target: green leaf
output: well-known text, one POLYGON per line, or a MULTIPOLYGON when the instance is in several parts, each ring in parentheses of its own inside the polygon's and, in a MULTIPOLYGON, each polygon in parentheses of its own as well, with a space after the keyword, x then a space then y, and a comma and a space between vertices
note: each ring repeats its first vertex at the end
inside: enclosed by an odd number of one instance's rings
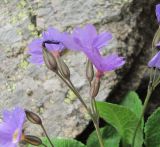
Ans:
MULTIPOLYGON (((111 126, 107 126, 105 127, 100 129, 104 143, 105 147, 119 147, 120 139, 120 137, 115 129, 116 128, 114 128, 111 126)), ((96 131, 95 131, 91 133, 87 141, 87 147, 100 147, 98 139, 96 133, 96 131)))
MULTIPOLYGON (((85 145, 80 142, 73 139, 60 138, 56 138, 51 140, 54 146, 55 147, 87 147, 85 145)), ((45 145, 47 145, 47 147, 51 147, 51 146, 48 140, 46 140, 48 139, 44 137, 42 140, 45 145)), ((28 147, 35 147, 33 145, 29 145, 28 147)), ((41 146, 39 147, 43 147, 45 146, 41 146)))
POLYGON ((140 118, 142 111, 143 108, 141 100, 140 101, 139 97, 136 92, 132 91, 131 91, 127 93, 121 104, 121 105, 125 106, 131 110, 131 111, 135 113, 138 118, 140 118))
MULTIPOLYGON (((101 117, 107 122, 115 128, 120 135, 122 140, 124 141, 122 142, 126 144, 130 144, 132 143, 133 135, 134 132, 137 124, 138 120, 137 116, 128 108, 127 107, 115 104, 113 104, 105 102, 96 102, 97 106, 100 116, 101 117)), ((141 128, 140 128, 137 133, 136 138, 135 147, 141 147, 143 142, 143 139, 142 132, 141 128)))
POLYGON ((160 147, 160 106, 148 119, 145 125, 145 143, 146 147, 160 147))

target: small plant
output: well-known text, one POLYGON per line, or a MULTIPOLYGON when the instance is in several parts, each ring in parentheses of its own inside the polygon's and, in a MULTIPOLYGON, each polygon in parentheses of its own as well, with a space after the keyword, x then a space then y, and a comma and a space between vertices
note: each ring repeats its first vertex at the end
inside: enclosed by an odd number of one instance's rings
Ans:
MULTIPOLYGON (((29 59, 30 62, 37 65, 45 64, 47 68, 55 73, 70 89, 83 105, 94 124, 95 130, 89 137, 86 146, 80 142, 73 139, 49 137, 47 133, 40 117, 33 112, 17 107, 12 111, 3 111, 3 121, 0 125, 0 147, 13 147, 17 146, 19 142, 24 142, 28 143, 28 147, 36 146, 47 147, 122 147, 142 147, 143 145, 146 147, 160 147, 160 107, 150 116, 146 122, 144 122, 144 114, 151 95, 160 82, 160 77, 159 73, 160 65, 160 51, 149 61, 148 66, 150 69, 150 80, 148 86, 147 94, 143 105, 138 95, 134 91, 130 91, 119 104, 114 104, 106 102, 102 102, 96 101, 96 97, 98 94, 102 78, 106 72, 112 71, 121 67, 126 63, 123 57, 119 56, 115 53, 110 55, 104 56, 101 53, 101 49, 105 46, 107 46, 112 37, 111 33, 105 32, 98 34, 94 26, 89 24, 81 28, 74 29, 72 35, 66 32, 62 33, 53 28, 50 28, 46 31, 42 33, 42 37, 34 40, 30 44, 28 53, 31 55, 29 59), (90 88, 89 94, 90 104, 86 103, 84 99, 71 81, 69 68, 63 60, 60 53, 66 48, 74 51, 78 51, 82 52, 86 55, 88 60, 86 64, 86 75, 90 88), (32 123, 39 125, 42 129, 44 131, 45 137, 40 138, 36 136, 24 134, 23 127, 26 118, 32 123), (99 118, 102 118, 108 124, 102 128, 99 127, 99 118)), ((152 41, 152 49, 160 48, 160 29, 159 27, 152 41)), ((160 3, 156 7, 156 15, 159 24, 160 22, 160 3)))

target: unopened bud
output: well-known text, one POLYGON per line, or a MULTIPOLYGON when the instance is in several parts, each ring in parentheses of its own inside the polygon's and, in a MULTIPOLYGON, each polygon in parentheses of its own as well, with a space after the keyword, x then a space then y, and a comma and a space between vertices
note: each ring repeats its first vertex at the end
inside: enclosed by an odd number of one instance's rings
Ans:
POLYGON ((96 97, 99 91, 100 85, 100 79, 99 78, 95 78, 95 79, 92 84, 91 87, 90 94, 91 92, 91 97, 96 97))
POLYGON ((40 117, 36 114, 28 110, 25 110, 26 116, 29 121, 35 124, 42 125, 42 122, 40 117))
POLYGON ((159 27, 154 36, 153 40, 152 47, 156 47, 160 40, 160 27, 159 27))
POLYGON ((93 65, 88 59, 86 67, 86 76, 89 82, 92 82, 94 76, 94 72, 93 65))
POLYGON ((29 144, 36 146, 42 145, 42 140, 39 138, 35 136, 29 135, 25 135, 24 138, 24 140, 22 140, 29 144))
POLYGON ((56 70, 57 72, 57 63, 55 57, 45 48, 43 48, 43 57, 45 64, 47 67, 49 69, 55 72, 56 70))
POLYGON ((68 67, 64 61, 59 57, 56 59, 59 61, 57 61, 59 64, 59 68, 60 72, 64 78, 69 79, 70 79, 70 71, 68 67))

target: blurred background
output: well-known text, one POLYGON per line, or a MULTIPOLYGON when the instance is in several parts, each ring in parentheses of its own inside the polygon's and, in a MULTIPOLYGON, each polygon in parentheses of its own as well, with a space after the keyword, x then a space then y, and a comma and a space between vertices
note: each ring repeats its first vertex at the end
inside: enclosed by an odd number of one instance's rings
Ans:
MULTIPOLYGON (((0 85, 0 112, 6 108, 12 108, 16 106, 20 106, 28 109, 40 114, 50 135, 68 137, 75 137, 81 133, 89 123, 89 117, 75 96, 55 74, 47 70, 45 66, 38 67, 29 63, 28 64, 27 46, 33 39, 39 37, 44 30, 51 26, 60 30, 70 32, 75 26, 82 26, 89 23, 94 24, 99 32, 106 31, 113 33, 113 39, 109 46, 104 49, 104 54, 116 52, 125 57, 127 62, 123 68, 115 72, 106 73, 103 79, 99 95, 97 96, 97 100, 106 100, 117 103, 130 90, 137 90, 142 99, 145 97, 148 79, 148 72, 147 63, 156 51, 151 50, 151 43, 155 32, 158 27, 155 14, 155 6, 159 0, 73 0, 0 0, 0 85)), ((71 78, 73 82, 83 96, 86 101, 89 101, 88 83, 85 77, 85 66, 86 58, 82 53, 72 52, 64 52, 63 58, 71 70, 71 78)), ((156 92, 154 94, 147 113, 148 115, 159 103, 158 87, 156 92)), ((32 133, 35 135, 41 135, 42 131, 40 129, 33 125, 26 124, 26 131, 32 133)))

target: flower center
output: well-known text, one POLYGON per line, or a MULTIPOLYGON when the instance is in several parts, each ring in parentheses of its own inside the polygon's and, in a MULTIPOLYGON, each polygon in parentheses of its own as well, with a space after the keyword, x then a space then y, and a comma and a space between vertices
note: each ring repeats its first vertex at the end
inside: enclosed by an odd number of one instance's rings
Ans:
POLYGON ((16 129, 12 137, 13 143, 16 143, 18 141, 18 137, 19 131, 20 130, 16 129))

